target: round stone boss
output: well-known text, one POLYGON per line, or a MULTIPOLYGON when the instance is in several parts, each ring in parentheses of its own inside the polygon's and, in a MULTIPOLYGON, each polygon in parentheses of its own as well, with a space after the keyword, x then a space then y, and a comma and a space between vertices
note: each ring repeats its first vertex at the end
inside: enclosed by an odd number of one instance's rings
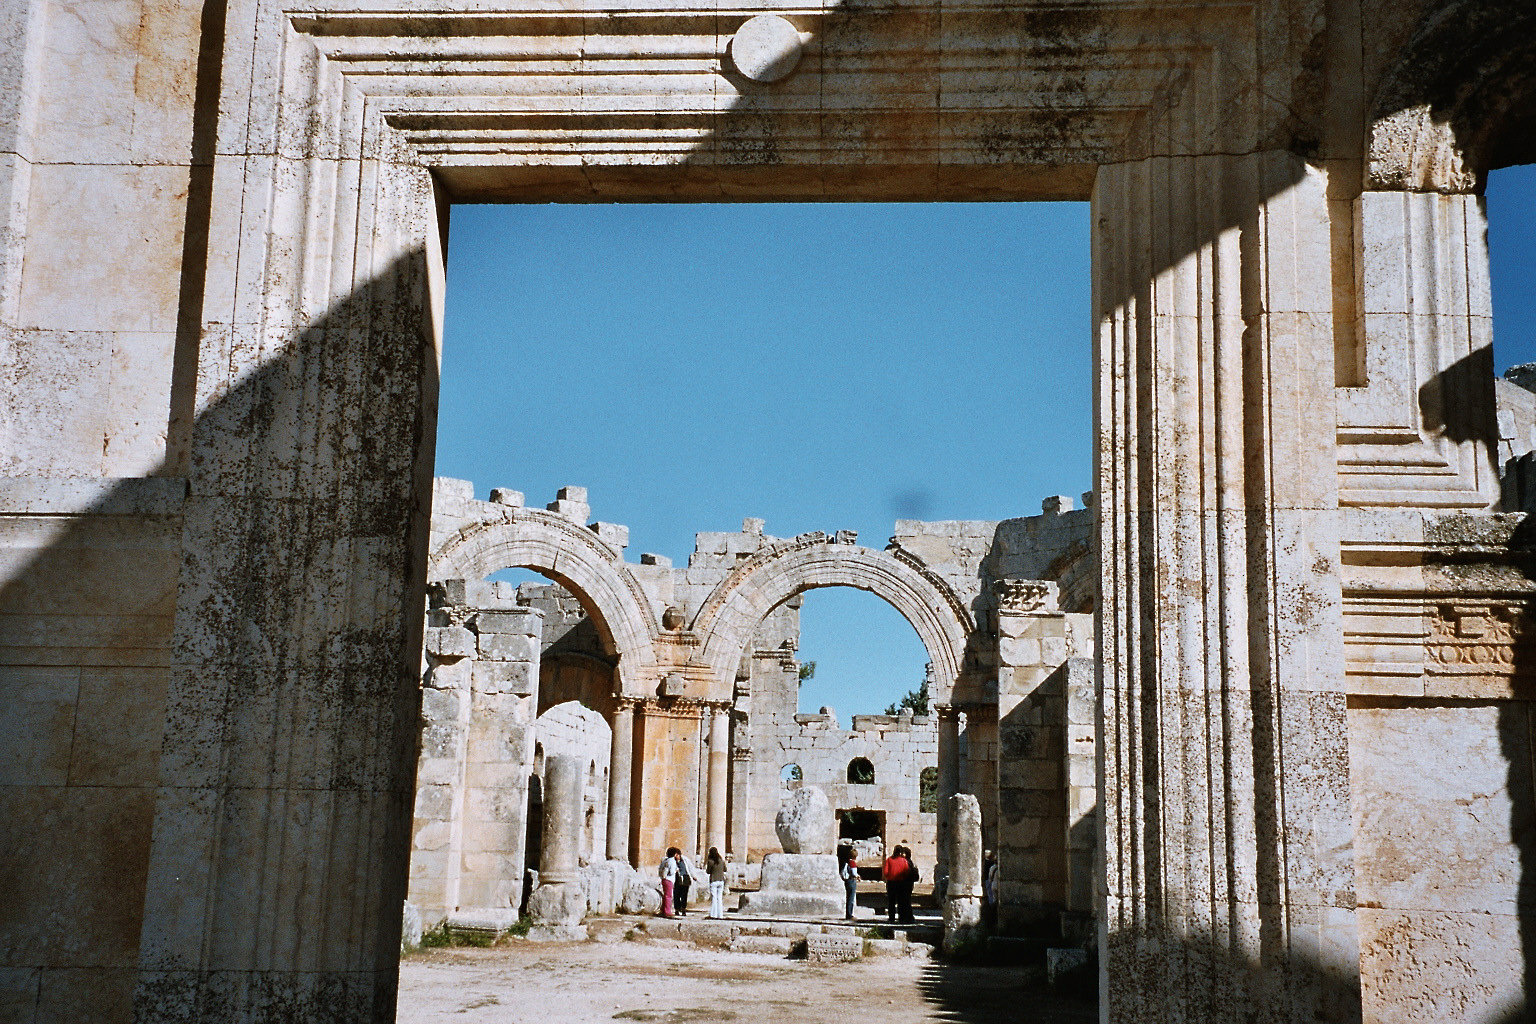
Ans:
POLYGON ((774 82, 785 77, 793 71, 801 55, 802 44, 799 32, 788 20, 778 15, 762 14, 748 19, 736 32, 729 44, 730 57, 738 70, 749 79, 762 83, 774 82))

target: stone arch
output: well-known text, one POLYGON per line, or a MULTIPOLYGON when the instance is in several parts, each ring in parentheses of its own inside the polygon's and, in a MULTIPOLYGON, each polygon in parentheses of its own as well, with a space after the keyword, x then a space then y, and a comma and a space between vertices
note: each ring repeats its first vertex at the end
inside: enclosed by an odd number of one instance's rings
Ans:
POLYGON ((579 601, 596 626, 604 644, 618 658, 619 689, 626 694, 650 693, 658 676, 653 641, 658 632, 653 612, 639 585, 623 567, 622 552, 603 541, 596 534, 558 513, 534 509, 495 506, 494 514, 469 523, 450 535, 429 558, 428 579, 479 579, 505 568, 525 568, 537 571, 566 588, 579 601))
POLYGON ((903 552, 886 552, 833 541, 820 534, 809 534, 763 549, 742 563, 713 590, 695 617, 692 630, 702 643, 699 658, 711 669, 715 699, 725 699, 738 661, 764 617, 786 599, 808 590, 843 585, 873 593, 897 609, 916 630, 934 667, 933 701, 946 703, 964 664, 965 653, 974 627, 970 612, 954 591, 915 557, 903 552))
POLYGON ((1377 188, 1463 192, 1479 190, 1487 170, 1536 160, 1536 7, 1525 0, 1439 0, 1428 5, 1406 46, 1385 71, 1372 99, 1372 124, 1368 138, 1370 179, 1377 188))

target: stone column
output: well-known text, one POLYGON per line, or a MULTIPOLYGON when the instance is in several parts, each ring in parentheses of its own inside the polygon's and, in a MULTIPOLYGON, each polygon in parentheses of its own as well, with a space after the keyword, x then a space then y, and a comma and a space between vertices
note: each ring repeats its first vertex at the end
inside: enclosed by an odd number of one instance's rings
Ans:
POLYGON ((960 764, 959 710, 950 704, 934 704, 931 709, 938 718, 938 760, 936 846, 937 854, 934 877, 938 878, 947 872, 946 864, 950 829, 950 798, 956 794, 959 784, 960 764))
POLYGON ((586 899, 579 884, 579 853, 582 822, 584 763, 582 757, 556 754, 545 758, 542 846, 538 887, 529 898, 528 911, 530 916, 545 925, 553 926, 561 937, 585 937, 584 929, 579 928, 586 911, 586 899))
POLYGON ((729 767, 728 732, 728 710, 722 706, 715 706, 711 713, 708 738, 708 789, 706 845, 718 848, 723 854, 726 848, 726 821, 729 767))
POLYGON ((634 703, 628 699, 619 698, 613 717, 609 777, 607 844, 607 859, 630 862, 632 770, 634 745, 634 703))
POLYGON ((950 872, 943 905, 945 951, 952 951, 961 945, 978 937, 981 931, 982 879, 982 821, 979 801, 973 794, 957 794, 949 798, 951 828, 946 859, 950 872))
MULTIPOLYGON (((1285 152, 1158 158, 1100 166, 1093 195, 1096 340, 1102 688, 1100 797, 1107 896, 1099 934, 1107 1021, 1197 1022, 1270 1017, 1336 1022, 1360 1020, 1359 965, 1342 637, 1333 305, 1328 188, 1324 172, 1285 152)), ((1214 105, 1189 103, 1166 116, 1212 117, 1214 105)))
POLYGON ((543 797, 543 835, 539 872, 540 885, 572 882, 578 877, 582 803, 582 783, 584 772, 581 758, 571 755, 553 755, 546 758, 543 797))

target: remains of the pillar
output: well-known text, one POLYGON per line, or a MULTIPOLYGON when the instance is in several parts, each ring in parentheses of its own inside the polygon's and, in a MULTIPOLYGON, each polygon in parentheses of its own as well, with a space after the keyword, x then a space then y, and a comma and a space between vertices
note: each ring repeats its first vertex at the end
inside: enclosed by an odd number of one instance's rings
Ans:
POLYGON ((560 928, 577 929, 586 913, 586 898, 579 883, 579 854, 581 826, 583 765, 581 759, 570 755, 551 755, 546 761, 543 813, 543 835, 538 886, 529 898, 527 913, 538 922, 560 928))
POLYGON ((947 852, 948 880, 943 907, 944 932, 943 945, 946 952, 952 952, 980 936, 982 911, 982 821, 979 801, 973 794, 956 794, 949 799, 950 813, 949 848, 947 852))
POLYGON ((541 618, 537 611, 516 606, 513 591, 503 584, 450 580, 432 586, 425 648, 428 667, 423 686, 422 733, 409 897, 419 907, 428 928, 459 910, 514 912, 521 899, 529 769, 532 763, 532 736, 541 618))
POLYGON ((762 861, 761 887, 758 892, 743 894, 739 913, 744 916, 814 916, 841 917, 845 909, 845 893, 834 854, 835 835, 833 810, 824 793, 818 787, 808 786, 795 791, 781 809, 776 819, 776 828, 785 853, 768 854, 762 861))

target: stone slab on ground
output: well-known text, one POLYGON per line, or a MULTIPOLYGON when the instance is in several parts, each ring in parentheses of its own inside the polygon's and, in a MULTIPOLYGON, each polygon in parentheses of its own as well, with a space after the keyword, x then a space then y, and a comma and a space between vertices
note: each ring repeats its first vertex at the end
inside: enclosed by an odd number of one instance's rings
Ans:
POLYGON ((806 936, 806 959, 813 962, 847 962, 863 958, 864 941, 850 934, 846 935, 821 934, 806 936))
POLYGON ((868 939, 864 943, 868 956, 907 956, 909 944, 905 941, 897 939, 868 939))
POLYGON ((744 953, 773 954, 783 956, 787 956, 795 944, 795 939, 785 936, 761 935, 738 935, 729 942, 726 948, 731 952, 744 953))
POLYGON ((507 908, 469 908, 457 911, 446 918, 445 925, 449 933, 456 936, 474 939, 498 939, 520 920, 517 911, 507 908))

